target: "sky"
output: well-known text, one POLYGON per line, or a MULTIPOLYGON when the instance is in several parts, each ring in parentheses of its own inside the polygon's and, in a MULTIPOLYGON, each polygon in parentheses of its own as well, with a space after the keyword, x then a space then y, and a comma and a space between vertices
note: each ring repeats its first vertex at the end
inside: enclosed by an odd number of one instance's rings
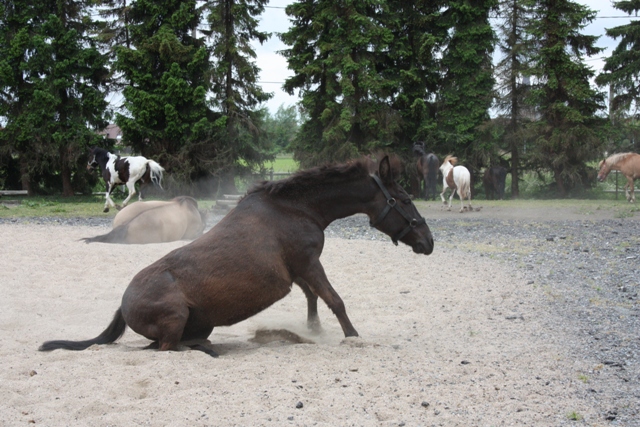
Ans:
MULTIPOLYGON (((282 90, 282 85, 287 77, 291 77, 292 73, 288 68, 285 58, 277 53, 287 47, 277 38, 277 33, 286 32, 290 24, 284 9, 293 0, 271 0, 262 17, 259 29, 263 31, 273 33, 272 37, 262 45, 256 42, 254 46, 257 56, 256 64, 261 70, 259 81, 264 91, 274 93, 273 98, 265 104, 271 113, 275 113, 280 106, 290 106, 295 104, 299 99, 297 95, 290 96, 282 90)), ((605 49, 602 53, 586 60, 587 64, 591 66, 597 73, 601 70, 604 64, 604 58, 610 55, 618 42, 606 36, 605 29, 623 25, 631 20, 623 12, 613 7, 611 0, 580 0, 576 3, 584 4, 597 12, 597 18, 583 30, 583 34, 601 36, 596 45, 605 49), (623 18, 610 18, 612 17, 625 17, 623 18)))

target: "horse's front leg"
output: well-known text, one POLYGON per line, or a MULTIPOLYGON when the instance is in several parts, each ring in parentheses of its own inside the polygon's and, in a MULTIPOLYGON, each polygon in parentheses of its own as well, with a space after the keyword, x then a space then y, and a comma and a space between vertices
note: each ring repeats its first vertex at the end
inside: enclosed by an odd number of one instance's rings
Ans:
POLYGON ((123 201, 122 206, 123 207, 125 207, 131 198, 132 196, 136 194, 135 185, 136 184, 131 181, 130 181, 126 184, 128 191, 128 197, 123 201))
POLYGON ((445 185, 444 183, 442 192, 440 194, 441 199, 443 203, 443 205, 446 205, 446 200, 445 196, 447 189, 448 188, 446 184, 445 185))
POLYGON ((110 196, 114 189, 115 189, 115 185, 113 185, 109 182, 106 183, 107 188, 105 194, 105 203, 103 211, 105 213, 109 212, 109 206, 114 207, 115 207, 115 203, 112 200, 110 196))
POLYGON ((345 337, 357 337, 358 333, 353 326, 347 315, 345 306, 341 298, 333 288, 327 278, 323 268, 318 259, 311 262, 307 269, 300 277, 308 286, 311 291, 322 299, 336 316, 343 330, 345 337))
POLYGON ((307 300, 307 306, 308 310, 307 317, 307 327, 314 332, 318 333, 322 331, 322 329, 319 317, 317 308, 317 304, 318 296, 313 293, 306 282, 299 277, 295 279, 295 283, 301 288, 305 295, 307 300))

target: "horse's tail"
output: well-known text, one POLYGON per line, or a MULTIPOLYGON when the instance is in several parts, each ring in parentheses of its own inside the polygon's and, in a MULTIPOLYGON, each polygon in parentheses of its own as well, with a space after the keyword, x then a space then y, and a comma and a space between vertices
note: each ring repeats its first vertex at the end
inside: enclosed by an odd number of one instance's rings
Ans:
POLYGON ((162 185, 161 184, 162 181, 164 168, 159 164, 153 160, 149 160, 148 163, 150 169, 151 181, 156 185, 162 189, 163 189, 162 185))
POLYGON ((51 351, 56 349, 77 350, 83 350, 95 344, 105 344, 112 343, 121 337, 125 333, 126 323, 121 312, 121 307, 116 312, 112 321, 106 329, 97 337, 93 339, 82 341, 68 341, 62 340, 46 341, 39 347, 39 351, 51 351))
POLYGON ((460 183, 458 187, 458 192, 461 199, 466 199, 470 200, 470 194, 471 196, 470 189, 470 180, 468 179, 460 183))
POLYGON ((437 157, 433 154, 429 154, 427 158, 428 170, 427 175, 429 179, 434 183, 436 179, 439 166, 439 161, 437 157))
POLYGON ((128 228, 126 223, 117 227, 112 230, 107 234, 86 238, 79 239, 87 243, 99 242, 104 243, 125 243, 128 228))

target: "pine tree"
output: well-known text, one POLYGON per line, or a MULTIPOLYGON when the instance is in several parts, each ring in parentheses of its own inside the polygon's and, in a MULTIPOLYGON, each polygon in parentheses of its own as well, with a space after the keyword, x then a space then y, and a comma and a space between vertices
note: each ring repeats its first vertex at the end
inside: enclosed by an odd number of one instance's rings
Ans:
POLYGON ((263 12, 267 0, 221 0, 210 5, 209 10, 210 33, 212 42, 212 51, 217 63, 212 73, 214 104, 223 116, 224 128, 219 134, 220 143, 227 156, 226 166, 221 169, 222 191, 226 193, 236 193, 235 178, 242 160, 247 169, 253 169, 273 154, 264 137, 263 122, 265 113, 258 110, 259 105, 271 98, 272 94, 265 93, 257 82, 260 70, 255 63, 256 54, 251 45, 252 40, 262 43, 270 37, 269 33, 258 31, 258 18, 263 12))
POLYGON ((426 2, 422 0, 388 0, 388 10, 384 18, 384 25, 392 30, 393 40, 389 47, 388 55, 383 55, 379 67, 386 80, 387 91, 392 100, 392 107, 403 119, 397 140, 400 147, 395 147, 397 152, 407 151, 411 157, 411 143, 417 140, 427 141, 430 147, 435 144, 435 104, 436 94, 441 82, 438 53, 441 51, 447 35, 447 29, 437 23, 441 18, 441 2, 426 2))
MULTIPOLYGON (((520 157, 524 136, 524 122, 532 119, 534 111, 525 104, 525 100, 529 87, 529 76, 525 75, 527 68, 529 42, 526 31, 526 25, 528 21, 528 11, 523 0, 504 0, 501 4, 501 21, 498 27, 499 35, 499 46, 503 56, 496 67, 496 74, 498 81, 497 93, 495 106, 502 113, 506 123, 503 139, 506 143, 505 148, 510 152, 511 174, 511 197, 519 197, 519 179, 520 157)), ((488 161, 492 164, 496 162, 496 152, 499 146, 493 146, 491 152, 493 158, 488 161)))
POLYGON ((2 70, 3 115, 7 117, 7 138, 20 156, 24 187, 33 192, 29 185, 37 175, 49 181, 43 185, 50 188, 59 172, 63 196, 74 195, 73 178, 82 181, 82 175, 75 172, 83 169, 88 146, 95 143, 97 130, 104 128, 106 105, 105 97, 108 74, 106 59, 99 51, 94 39, 89 35, 95 28, 89 14, 90 1, 49 1, 4 4, 7 27, 3 27, 4 46, 9 46, 8 57, 4 57, 0 66, 2 70), (25 28, 17 28, 15 24, 22 24, 25 28))
POLYGON ((533 155, 539 166, 552 171, 559 195, 563 196, 578 184, 589 185, 586 162, 596 157, 601 143, 597 130, 599 123, 595 116, 598 111, 603 108, 603 95, 591 87, 590 80, 594 74, 593 70, 584 63, 584 58, 599 53, 602 49, 595 46, 598 37, 581 34, 580 30, 595 18, 595 12, 584 6, 568 0, 538 0, 533 3, 533 15, 529 29, 534 44, 535 52, 532 57, 530 73, 535 79, 529 100, 537 109, 540 119, 532 124, 537 136, 533 150, 533 155))
POLYGON ((132 3, 128 12, 130 46, 122 45, 115 48, 116 59, 114 67, 126 84, 123 91, 123 111, 117 114, 116 122, 123 132, 125 143, 133 148, 135 152, 158 161, 169 173, 173 182, 189 183, 212 175, 217 167, 216 160, 220 150, 215 137, 218 114, 213 113, 208 104, 207 93, 211 89, 210 74, 212 67, 209 50, 196 30, 202 19, 202 13, 197 9, 195 0, 186 1, 168 0, 159 1, 137 0, 132 3))
MULTIPOLYGON (((613 112, 628 111, 633 107, 640 108, 640 21, 634 20, 625 25, 612 28, 606 30, 607 35, 615 39, 620 39, 617 46, 610 57, 606 58, 603 72, 595 79, 599 85, 611 85, 614 97, 610 101, 613 112)), ((635 13, 636 17, 640 9, 640 0, 627 0, 613 3, 614 7, 630 15, 635 13)))
POLYGON ((379 0, 302 0, 288 6, 286 10, 293 22, 289 30, 281 35, 281 40, 290 47, 282 51, 295 75, 285 81, 284 89, 291 94, 297 90, 300 96, 304 114, 308 119, 302 124, 300 133, 292 145, 294 156, 303 166, 307 166, 331 161, 341 161, 384 145, 393 139, 399 128, 399 116, 388 104, 389 87, 380 67, 383 55, 388 54, 388 47, 393 38, 392 30, 383 24, 387 12, 386 2, 379 0))
MULTIPOLYGON (((494 91, 494 84, 492 58, 495 42, 495 35, 489 21, 489 13, 497 8, 497 0, 454 0, 449 2, 439 23, 452 33, 443 52, 442 63, 443 81, 439 93, 438 118, 439 140, 443 142, 442 148, 464 158, 473 158, 474 142, 477 138, 476 132, 478 126, 489 120, 489 110, 493 101, 494 91)), ((477 151, 482 151, 482 147, 476 147, 477 151)))

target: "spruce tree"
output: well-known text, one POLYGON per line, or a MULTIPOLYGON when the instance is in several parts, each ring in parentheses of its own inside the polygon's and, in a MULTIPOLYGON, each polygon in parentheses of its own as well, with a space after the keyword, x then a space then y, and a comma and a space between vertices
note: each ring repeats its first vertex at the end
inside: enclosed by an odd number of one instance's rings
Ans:
MULTIPOLYGON (((610 101, 613 112, 628 111, 633 107, 640 108, 640 21, 634 20, 627 24, 605 30, 607 35, 619 41, 617 46, 612 53, 610 57, 606 58, 602 73, 595 79, 599 85, 611 85, 613 97, 610 101)), ((640 0, 627 0, 613 3, 614 7, 630 15, 640 13, 640 0)))
POLYGON ((286 10, 292 21, 292 26, 280 37, 289 48, 282 51, 295 75, 285 81, 284 89, 291 94, 298 90, 304 115, 309 118, 302 124, 300 133, 292 145, 296 159, 306 166, 332 161, 340 161, 385 145, 392 141, 399 128, 398 116, 389 105, 389 87, 381 68, 382 56, 387 54, 393 35, 391 29, 383 24, 388 12, 386 2, 379 0, 302 0, 288 6, 286 10))
POLYGON ((74 195, 74 178, 81 187, 84 166, 88 149, 97 139, 96 131, 104 128, 106 105, 105 97, 108 74, 106 59, 99 51, 91 34, 95 28, 89 13, 90 1, 46 1, 4 3, 3 48, 8 55, 1 58, 3 105, 2 115, 7 118, 7 131, 3 137, 5 147, 11 145, 21 159, 22 186, 31 192, 35 190, 29 186, 38 175, 44 190, 51 190, 53 185, 61 185, 63 196, 74 195))
POLYGON ((434 133, 436 128, 435 118, 436 114, 435 101, 440 82, 439 54, 447 37, 447 29, 437 23, 441 18, 442 2, 427 2, 420 0, 388 0, 388 8, 383 21, 386 27, 392 29, 393 39, 389 46, 388 54, 382 55, 379 67, 386 79, 387 92, 392 100, 392 107, 402 119, 401 125, 397 138, 399 146, 396 151, 411 153, 412 142, 418 140, 427 141, 429 147, 434 147, 436 140, 434 133))
POLYGON ((489 119, 489 110, 493 102, 494 90, 494 83, 492 59, 495 43, 495 35, 489 21, 489 13, 497 8, 497 0, 454 0, 447 3, 447 7, 440 22, 451 34, 443 53, 442 62, 443 81, 438 96, 438 133, 443 149, 464 158, 471 159, 474 151, 482 151, 482 147, 474 147, 474 143, 477 139, 477 127, 489 119))
POLYGON ((501 20, 498 26, 499 38, 498 45, 503 55, 496 67, 496 76, 498 82, 495 107, 502 113, 502 118, 506 121, 504 134, 502 135, 504 143, 501 147, 496 145, 490 152, 492 157, 487 166, 491 166, 498 162, 497 155, 498 148, 503 148, 510 153, 511 191, 512 197, 519 197, 519 176, 521 149, 524 145, 524 122, 533 119, 533 110, 524 102, 529 88, 527 71, 529 42, 526 30, 529 16, 527 8, 523 0, 503 0, 500 5, 500 16, 501 20))
POLYGON ((203 36, 198 35, 197 29, 202 19, 202 13, 196 7, 196 1, 161 0, 137 0, 131 4, 128 14, 130 46, 124 45, 115 47, 116 60, 114 67, 126 84, 123 90, 123 110, 117 114, 116 123, 122 130, 126 144, 133 148, 134 152, 157 160, 167 171, 171 182, 190 183, 213 175, 217 167, 216 160, 220 147, 216 145, 215 131, 219 115, 212 112, 206 94, 211 90, 210 77, 211 68, 210 53, 203 36))
POLYGON ((271 98, 272 94, 265 93, 258 84, 259 69, 255 62, 256 54, 251 45, 252 40, 262 43, 270 37, 269 33, 258 31, 258 18, 263 12, 267 0, 220 0, 209 5, 210 36, 212 44, 212 52, 216 62, 211 74, 212 82, 213 103, 222 116, 224 127, 218 134, 219 142, 227 158, 224 167, 220 169, 222 191, 226 193, 236 193, 235 177, 240 168, 245 168, 248 173, 276 152, 266 142, 263 126, 265 114, 259 110, 260 104, 271 98))
POLYGON ((588 186, 590 181, 586 163, 599 155, 599 149, 602 143, 597 130, 600 123, 595 114, 603 108, 603 94, 591 87, 590 80, 594 75, 594 71, 584 63, 585 59, 603 50, 595 46, 598 37, 581 34, 581 30, 595 18, 596 13, 587 7, 568 0, 536 0, 532 6, 533 16, 529 28, 535 51, 531 59, 530 73, 535 79, 528 102, 536 107, 539 117, 532 125, 537 136, 531 152, 539 167, 552 171, 559 195, 563 196, 579 184, 588 186))

